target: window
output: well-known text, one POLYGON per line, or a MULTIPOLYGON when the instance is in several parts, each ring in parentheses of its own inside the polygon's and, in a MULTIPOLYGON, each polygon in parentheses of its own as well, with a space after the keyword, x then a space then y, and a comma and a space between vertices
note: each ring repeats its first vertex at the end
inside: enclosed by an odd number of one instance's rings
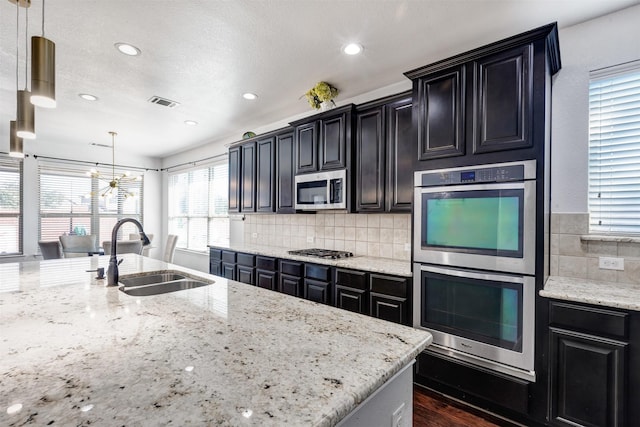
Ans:
POLYGON ((625 234, 640 233, 640 60, 622 65, 592 72, 589 89, 589 195, 590 231, 597 232, 625 234))
POLYGON ((179 235, 177 247, 200 251, 206 250, 208 244, 228 244, 229 238, 228 199, 228 166, 226 162, 213 165, 209 167, 191 170, 170 175, 168 189, 168 223, 169 233, 179 235))
MULTIPOLYGON (((113 176, 111 169, 98 170, 99 176, 91 176, 87 167, 53 162, 39 161, 40 218, 39 227, 40 240, 57 240, 61 234, 97 234, 99 243, 111 239, 112 228, 118 220, 127 217, 136 219, 142 223, 143 189, 143 180, 126 180, 129 182, 122 183, 114 190, 113 195, 102 196, 113 176)), ((137 227, 131 223, 126 223, 119 230, 119 239, 127 239, 129 233, 137 233, 137 227)), ((116 177, 125 172, 116 170, 116 177)))
POLYGON ((23 163, 22 160, 4 157, 0 157, 0 255, 17 255, 22 253, 22 167, 23 163))

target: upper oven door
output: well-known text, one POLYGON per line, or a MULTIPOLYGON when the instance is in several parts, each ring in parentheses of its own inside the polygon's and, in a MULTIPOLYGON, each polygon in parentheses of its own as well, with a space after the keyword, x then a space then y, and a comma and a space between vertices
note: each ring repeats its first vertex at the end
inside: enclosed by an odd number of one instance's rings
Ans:
POLYGON ((535 274, 535 237, 536 233, 535 214, 536 203, 535 194, 535 181, 462 185, 435 187, 416 187, 414 197, 414 260, 418 262, 523 274, 535 274))

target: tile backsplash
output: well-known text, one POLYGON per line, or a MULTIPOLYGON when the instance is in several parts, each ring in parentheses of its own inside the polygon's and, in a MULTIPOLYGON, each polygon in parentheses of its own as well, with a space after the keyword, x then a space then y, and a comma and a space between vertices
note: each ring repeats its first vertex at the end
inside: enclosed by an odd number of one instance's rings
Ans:
POLYGON ((551 217, 551 237, 550 274, 555 275, 601 281, 633 283, 640 283, 640 238, 608 237, 601 238, 589 234, 589 215, 585 213, 554 213, 551 217), (599 257, 615 257, 624 259, 624 271, 599 269, 599 257))
POLYGON ((290 214, 245 215, 243 236, 245 244, 258 244, 297 249, 314 247, 319 248, 349 251, 356 255, 377 257, 410 261, 411 223, 409 214, 355 214, 326 212, 314 214, 290 214))

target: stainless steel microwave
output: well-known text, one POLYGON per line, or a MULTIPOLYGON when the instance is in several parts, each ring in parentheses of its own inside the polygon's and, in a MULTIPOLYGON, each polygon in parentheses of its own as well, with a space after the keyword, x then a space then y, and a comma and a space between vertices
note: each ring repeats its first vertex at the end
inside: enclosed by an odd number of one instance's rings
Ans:
POLYGON ((309 211, 332 209, 346 209, 346 193, 347 189, 346 180, 346 169, 329 171, 299 175, 295 176, 295 210, 309 210, 309 211))

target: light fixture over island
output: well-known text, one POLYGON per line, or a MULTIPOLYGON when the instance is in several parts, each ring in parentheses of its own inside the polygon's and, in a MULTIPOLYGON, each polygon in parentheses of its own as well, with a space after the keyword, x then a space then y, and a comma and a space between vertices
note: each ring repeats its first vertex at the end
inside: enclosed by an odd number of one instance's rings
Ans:
POLYGON ((404 402, 403 426, 411 423, 412 360, 432 341, 429 333, 169 264, 128 253, 120 267, 121 278, 132 273, 172 269, 215 282, 208 286, 154 296, 132 297, 96 278, 93 271, 108 264, 107 256, 0 264, 0 323, 2 327, 0 370, 4 373, 0 389, 5 407, 0 408, 0 425, 27 424, 163 425, 171 422, 177 425, 363 425, 371 414, 389 416, 404 402))

